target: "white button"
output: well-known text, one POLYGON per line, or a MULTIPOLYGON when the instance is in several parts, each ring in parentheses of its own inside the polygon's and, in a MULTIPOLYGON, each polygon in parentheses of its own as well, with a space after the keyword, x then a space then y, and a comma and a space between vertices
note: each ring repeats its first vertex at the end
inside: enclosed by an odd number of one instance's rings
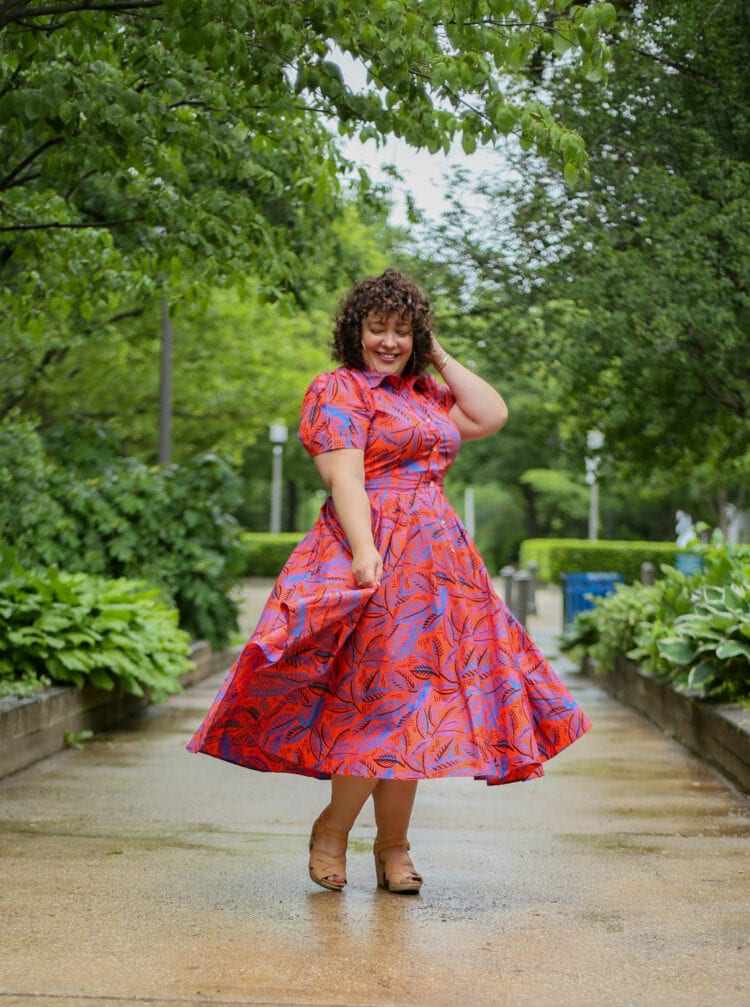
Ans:
POLYGON ((434 480, 430 480, 429 484, 431 487, 435 485, 435 484, 434 480))

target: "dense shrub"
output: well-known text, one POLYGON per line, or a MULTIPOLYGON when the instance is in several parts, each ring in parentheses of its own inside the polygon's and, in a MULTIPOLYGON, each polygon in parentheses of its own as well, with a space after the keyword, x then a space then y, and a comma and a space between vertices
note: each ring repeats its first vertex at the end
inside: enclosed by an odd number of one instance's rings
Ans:
POLYGON ((243 576, 268 577, 277 577, 295 546, 303 537, 303 533, 283 533, 275 534, 256 532, 243 532, 240 537, 242 553, 242 572, 243 576))
POLYGON ((157 590, 131 580, 109 580, 80 573, 72 574, 53 569, 25 571, 8 550, 0 561, 0 695, 26 693, 53 683, 81 687, 89 683, 106 691, 118 686, 126 692, 158 700, 180 688, 179 676, 191 666, 187 658, 189 635, 178 628, 178 612, 160 599, 157 590))
POLYGON ((694 544, 693 548, 702 554, 704 571, 688 576, 665 564, 662 578, 649 588, 637 583, 619 586, 613 594, 595 601, 594 608, 578 615, 563 642, 564 650, 579 647, 596 660, 602 670, 612 671, 617 656, 624 655, 637 662, 642 669, 672 683, 679 691, 691 691, 700 696, 735 701, 750 701, 750 557, 745 549, 725 546, 719 539, 708 545, 694 544))
POLYGON ((52 442, 53 457, 48 455, 29 421, 17 419, 0 430, 0 546, 13 547, 25 568, 55 566, 106 577, 145 579, 166 591, 179 609, 181 625, 194 637, 208 639, 214 646, 222 646, 236 627, 237 607, 229 593, 241 569, 238 526, 231 514, 239 499, 239 480, 227 462, 214 454, 205 454, 183 464, 157 467, 117 455, 111 445, 96 445, 88 455, 68 439, 52 442))
POLYGON ((65 512, 55 497, 52 487, 55 467, 46 454, 43 443, 30 420, 13 414, 0 428, 0 542, 7 548, 12 545, 24 561, 46 565, 59 563, 66 551, 59 543, 60 534, 64 534, 65 512))
POLYGON ((94 477, 83 480, 61 477, 59 498, 72 524, 66 567, 113 577, 139 577, 165 588, 179 609, 181 625, 195 638, 207 639, 215 646, 222 646, 236 627, 237 607, 229 593, 240 571, 239 528, 230 513, 236 498, 238 481, 231 467, 220 457, 207 453, 181 465, 150 467, 133 459, 122 459, 94 477))
POLYGON ((558 581, 561 573, 594 572, 620 572, 626 582, 638 581, 642 563, 651 562, 658 572, 662 563, 673 564, 678 550, 674 543, 662 542, 620 541, 573 539, 526 539, 521 543, 519 563, 524 568, 531 559, 539 564, 538 576, 541 581, 549 583, 558 581))

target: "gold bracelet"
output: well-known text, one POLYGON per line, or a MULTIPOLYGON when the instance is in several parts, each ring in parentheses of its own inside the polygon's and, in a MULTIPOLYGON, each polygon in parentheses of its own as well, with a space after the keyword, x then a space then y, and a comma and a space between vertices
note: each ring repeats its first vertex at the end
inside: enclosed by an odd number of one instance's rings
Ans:
POLYGON ((453 358, 449 353, 445 352, 441 360, 434 363, 435 368, 439 373, 443 373, 442 372, 449 361, 453 358))

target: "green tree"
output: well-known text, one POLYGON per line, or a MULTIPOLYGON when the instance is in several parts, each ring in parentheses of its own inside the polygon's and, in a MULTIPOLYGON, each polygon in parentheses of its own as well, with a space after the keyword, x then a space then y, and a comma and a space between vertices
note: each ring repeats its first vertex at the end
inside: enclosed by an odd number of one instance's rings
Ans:
MULTIPOLYGON (((331 363, 326 347, 330 323, 328 313, 312 305, 304 312, 284 298, 272 304, 261 303, 251 291, 214 290, 200 303, 183 307, 173 318, 173 401, 172 426, 174 459, 181 462, 201 451, 214 450, 239 458, 245 446, 259 438, 267 439, 269 422, 296 423, 301 398, 311 377, 331 363)), ((27 403, 39 418, 43 431, 61 426, 83 430, 92 424, 102 425, 116 435, 124 452, 151 462, 156 461, 158 426, 160 323, 158 310, 154 307, 125 326, 120 337, 72 349, 66 357, 65 369, 28 397, 27 403)))
POLYGON ((521 153, 503 174, 485 182, 487 209, 472 229, 449 217, 439 235, 445 254, 466 262, 464 307, 472 320, 504 334, 496 355, 498 365, 541 369, 549 392, 563 407, 561 432, 572 456, 583 457, 587 429, 602 429, 611 466, 637 490, 685 499, 702 497, 701 515, 722 524, 726 499, 740 501, 748 473, 750 361, 750 25, 746 3, 721 4, 707 12, 704 3, 651 0, 637 5, 621 3, 612 38, 614 70, 605 85, 594 86, 572 66, 550 74, 548 56, 538 61, 528 79, 531 92, 541 85, 554 113, 583 136, 590 154, 590 184, 576 192, 565 190, 536 156, 521 153))
MULTIPOLYGON (((177 304, 172 313, 173 342, 172 395, 173 458, 180 462, 207 450, 222 452, 238 460, 257 439, 266 448, 269 422, 283 422, 296 429, 302 396, 312 376, 332 365, 328 346, 335 300, 323 281, 310 279, 304 306, 289 293, 269 301, 251 280, 238 287, 209 289, 199 300, 177 304)), ((72 347, 25 396, 25 409, 34 416, 48 443, 75 430, 78 443, 90 444, 97 454, 103 453, 102 432, 117 442, 117 454, 127 453, 149 463, 156 462, 160 351, 160 306, 153 305, 134 318, 125 320, 107 338, 72 347)), ((352 204, 332 231, 336 252, 327 258, 336 271, 325 283, 335 280, 340 290, 356 277, 381 271, 387 264, 394 238, 382 215, 352 204)), ((257 492, 268 492, 265 476, 257 492)))
POLYGON ((572 172, 585 168, 585 153, 578 136, 554 121, 543 102, 518 96, 512 84, 538 48, 574 50, 592 76, 602 76, 606 51, 599 35, 615 16, 610 3, 579 7, 560 2, 456 0, 449 8, 435 0, 416 5, 406 0, 312 0, 291 4, 277 0, 130 0, 120 3, 91 0, 18 0, 0 5, 0 258, 3 393, 1 417, 76 346, 107 337, 108 327, 164 295, 169 298, 251 274, 271 298, 288 289, 302 297, 311 261, 318 260, 340 211, 348 170, 331 133, 381 138, 392 133, 436 151, 460 135, 465 150, 511 132, 572 172), (346 62, 363 68, 367 82, 352 84, 346 62))

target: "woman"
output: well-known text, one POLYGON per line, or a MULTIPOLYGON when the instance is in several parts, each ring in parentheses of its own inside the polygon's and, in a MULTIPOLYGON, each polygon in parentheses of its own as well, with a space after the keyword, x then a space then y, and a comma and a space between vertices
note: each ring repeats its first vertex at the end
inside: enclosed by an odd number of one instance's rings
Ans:
POLYGON ((344 889, 347 836, 366 800, 372 795, 377 829, 374 854, 378 885, 394 892, 417 892, 423 882, 409 858, 408 828, 419 778, 469 775, 493 785, 542 776, 542 764, 590 728, 588 720, 493 589, 485 567, 443 491, 443 478, 461 442, 497 432, 507 419, 507 405, 494 389, 444 351, 432 332, 430 307, 423 293, 402 274, 391 270, 357 284, 341 302, 332 345, 341 367, 314 380, 304 398, 299 435, 330 493, 315 526, 295 549, 278 580, 257 627, 188 748, 262 771, 291 772, 331 780, 331 801, 314 824, 309 842, 311 880, 332 891, 344 889), (442 384, 425 372, 430 364, 442 375, 442 384))

